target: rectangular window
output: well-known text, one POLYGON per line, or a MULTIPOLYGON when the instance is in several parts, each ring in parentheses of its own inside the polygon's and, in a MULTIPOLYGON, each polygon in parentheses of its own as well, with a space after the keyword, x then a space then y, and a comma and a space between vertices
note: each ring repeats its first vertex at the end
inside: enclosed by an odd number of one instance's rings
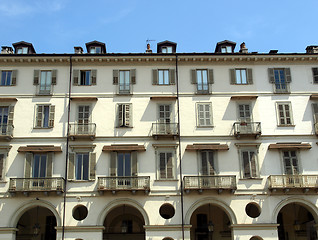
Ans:
POLYGON ((197 126, 202 127, 208 126, 212 126, 212 107, 211 103, 197 103, 197 126))
POLYGON ((52 71, 41 71, 40 79, 39 90, 38 94, 42 94, 46 95, 51 94, 52 78, 52 71))
POLYGON ((9 107, 5 106, 1 106, 3 107, 0 107, 0 132, 1 130, 0 134, 2 135, 6 135, 8 131, 8 123, 9 111, 9 107))
POLYGON ((236 84, 247 84, 247 80, 246 69, 237 69, 235 70, 236 76, 236 84))
POLYGON ((84 86, 91 85, 91 71, 89 70, 81 70, 80 73, 80 80, 79 85, 84 86))
POLYGON ((90 47, 90 53, 93 54, 97 53, 97 54, 101 53, 101 47, 90 47))
POLYGON ((299 166, 296 151, 284 151, 282 152, 283 156, 283 162, 284 166, 285 174, 291 174, 289 175, 299 174, 299 166))
MULTIPOLYGON (((130 152, 126 151, 127 152, 111 152, 110 171, 110 176, 116 177, 125 177, 136 176, 138 175, 137 166, 137 152, 135 151, 130 152)), ((130 184, 130 180, 125 181, 121 179, 119 179, 117 184, 122 185, 128 185, 130 184)))
POLYGON ((162 53, 172 53, 172 46, 165 46, 167 47, 162 47, 162 53))
POLYGON ((153 75, 152 84, 155 85, 174 85, 175 83, 175 69, 153 69, 153 75))
POLYGON ((230 46, 225 46, 221 47, 221 53, 232 53, 232 47, 230 46))
POLYGON ((12 85, 12 71, 2 71, 1 74, 1 86, 8 86, 12 85))
POLYGON ((32 166, 32 177, 35 178, 44 178, 48 175, 46 174, 47 172, 47 154, 34 154, 32 166))
POLYGON ((119 71, 119 93, 124 94, 129 94, 130 92, 130 72, 129 70, 125 70, 123 71, 119 71))
POLYGON ((97 77, 97 71, 96 69, 88 70, 84 70, 74 69, 73 72, 73 85, 78 86, 87 86, 96 85, 97 77))
POLYGON ((161 151, 158 153, 159 167, 159 179, 174 179, 174 153, 171 151, 161 151))
POLYGON ((28 47, 21 47, 17 49, 17 54, 27 54, 28 52, 28 47))
POLYGON ((36 120, 35 127, 38 128, 50 128, 54 127, 54 123, 55 107, 54 105, 37 105, 36 108, 36 120))
POLYGON ((200 151, 199 153, 201 162, 200 160, 201 171, 200 169, 201 175, 207 176, 210 176, 215 175, 215 167, 214 152, 212 151, 200 151))
POLYGON ((75 179, 78 180, 89 180, 89 153, 87 152, 85 153, 76 153, 75 168, 75 179))
POLYGON ((239 152, 241 152, 241 156, 242 172, 242 177, 245 178, 254 178, 259 177, 258 169, 258 165, 256 151, 254 150, 249 150, 243 149, 239 152))
POLYGON ((312 68, 313 77, 313 81, 316 85, 318 82, 318 68, 312 68))
POLYGON ((230 82, 231 84, 240 85, 244 85, 253 84, 253 78, 252 69, 248 68, 244 68, 240 69, 230 69, 230 82))
POLYGON ((3 180, 5 175, 5 154, 1 153, 0 156, 0 180, 3 180))
POLYGON ((198 93, 208 93, 209 91, 209 86, 208 81, 207 70, 197 70, 196 75, 197 73, 197 89, 198 93))
POLYGON ((77 130, 78 134, 88 134, 90 129, 90 106, 88 105, 79 105, 78 108, 78 119, 77 117, 78 128, 77 130))
POLYGON ((117 107, 117 127, 132 127, 132 115, 131 104, 127 103, 128 104, 118 104, 117 107))
POLYGON ((286 126, 293 125, 292 114, 291 103, 287 102, 288 103, 277 103, 278 119, 278 124, 284 126, 284 125, 286 126))
POLYGON ((161 85, 169 85, 169 70, 158 70, 158 81, 159 79, 158 84, 161 85))
POLYGON ((269 75, 269 79, 272 84, 273 84, 275 94, 276 93, 289 93, 290 91, 289 85, 291 81, 291 79, 290 68, 269 68, 268 71, 269 75))

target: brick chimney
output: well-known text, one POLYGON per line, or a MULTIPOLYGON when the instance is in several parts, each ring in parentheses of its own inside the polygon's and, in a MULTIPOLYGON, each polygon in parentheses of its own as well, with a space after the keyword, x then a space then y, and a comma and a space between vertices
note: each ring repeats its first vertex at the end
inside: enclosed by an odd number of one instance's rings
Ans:
POLYGON ((247 50, 246 46, 244 41, 240 46, 240 51, 238 52, 243 53, 248 53, 248 48, 247 50))
POLYGON ((318 46, 316 45, 310 45, 312 46, 307 46, 306 49, 306 53, 318 53, 318 46))
POLYGON ((75 46, 77 47, 74 47, 74 53, 77 54, 83 54, 83 48, 79 46, 75 46))
POLYGON ((8 46, 2 46, 1 53, 2 54, 13 54, 13 48, 8 46))

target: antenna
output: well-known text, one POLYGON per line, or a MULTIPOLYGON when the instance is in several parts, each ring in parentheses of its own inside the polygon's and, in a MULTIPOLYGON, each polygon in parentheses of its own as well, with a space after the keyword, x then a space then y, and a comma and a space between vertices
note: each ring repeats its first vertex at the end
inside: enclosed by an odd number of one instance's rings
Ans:
POLYGON ((150 43, 151 41, 155 41, 157 40, 152 40, 148 38, 146 41, 147 50, 145 51, 148 53, 152 53, 151 46, 150 48, 150 43))
POLYGON ((156 41, 157 40, 152 40, 148 38, 147 37, 146 43, 148 43, 152 41, 156 41))

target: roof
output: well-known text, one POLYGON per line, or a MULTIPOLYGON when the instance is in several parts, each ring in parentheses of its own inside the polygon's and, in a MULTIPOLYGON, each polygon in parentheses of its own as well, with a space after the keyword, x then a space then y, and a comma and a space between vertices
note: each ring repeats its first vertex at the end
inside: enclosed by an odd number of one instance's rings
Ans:
POLYGON ((17 42, 12 44, 15 49, 15 51, 17 47, 24 46, 29 47, 31 51, 28 52, 31 53, 36 53, 36 52, 32 44, 33 43, 29 43, 24 41, 19 41, 21 42, 17 42))
POLYGON ((102 42, 100 42, 96 40, 89 42, 85 44, 87 49, 87 52, 89 52, 89 48, 92 46, 100 46, 102 50, 102 53, 106 53, 106 44, 102 42))

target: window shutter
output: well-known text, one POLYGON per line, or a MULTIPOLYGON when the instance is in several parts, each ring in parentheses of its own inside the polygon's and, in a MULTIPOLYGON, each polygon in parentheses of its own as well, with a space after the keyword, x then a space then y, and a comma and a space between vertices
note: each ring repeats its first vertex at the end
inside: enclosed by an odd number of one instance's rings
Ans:
POLYGON ((137 153, 138 152, 135 151, 131 152, 132 169, 131 168, 132 172, 132 176, 138 176, 137 163, 137 153))
POLYGON ((205 120, 204 115, 204 106, 203 104, 199 104, 197 105, 198 119, 198 126, 204 126, 204 121, 205 123, 204 118, 205 120))
POLYGON ((110 155, 111 153, 110 160, 110 176, 116 176, 116 164, 117 152, 111 152, 110 155))
POLYGON ((314 83, 318 83, 318 68, 312 68, 313 76, 314 83))
POLYGON ((4 176, 4 154, 0 154, 0 179, 3 180, 4 176))
POLYGON ((54 154, 53 152, 49 152, 47 155, 47 164, 46 177, 50 178, 52 177, 53 165, 53 154, 54 154))
POLYGON ((41 70, 34 70, 34 80, 33 85, 39 85, 40 71, 41 70))
POLYGON ((235 69, 229 69, 230 73, 230 84, 236 84, 236 78, 235 69))
POLYGON ((53 70, 52 71, 52 79, 51 83, 52 85, 56 85, 57 83, 57 70, 55 69, 53 70))
POLYGON ((243 164, 243 175, 245 178, 249 178, 250 177, 250 173, 249 158, 248 151, 244 151, 242 152, 243 164))
POLYGON ((160 179, 164 179, 167 178, 166 171, 166 157, 165 153, 159 153, 159 173, 160 179))
POLYGON ((70 180, 74 179, 75 162, 75 153, 69 153, 69 157, 68 172, 68 179, 70 180))
POLYGON ((170 69, 169 72, 169 80, 171 85, 175 85, 176 76, 176 72, 175 69, 170 69))
POLYGON ((285 69, 286 82, 289 83, 293 80, 291 80, 291 75, 290 68, 285 68, 284 71, 285 69))
POLYGON ((49 127, 54 127, 54 122, 55 110, 55 106, 53 105, 50 106, 49 119, 49 127))
POLYGON ((269 80, 270 83, 275 83, 274 70, 273 68, 268 68, 268 72, 269 80))
POLYGON ((191 84, 197 84, 196 71, 197 70, 193 69, 189 71, 191 71, 191 84))
POLYGON ((73 70, 73 85, 76 85, 74 86, 78 85, 79 81, 80 70, 73 70))
POLYGON ((208 69, 208 83, 210 84, 214 84, 214 82, 213 69, 208 69))
POLYGON ((172 178, 174 177, 173 170, 173 157, 172 153, 167 153, 167 178, 172 178))
POLYGON ((124 108, 124 104, 118 104, 117 107, 118 105, 117 110, 117 114, 118 118, 117 127, 120 127, 124 125, 123 122, 123 116, 124 108))
POLYGON ((118 84, 119 74, 119 70, 113 70, 113 84, 116 85, 118 84))
POLYGON ((8 125, 9 125, 13 126, 13 122, 14 112, 14 106, 9 106, 9 110, 8 108, 9 112, 8 117, 8 125))
POLYGON ((253 84, 253 78, 252 69, 248 68, 247 70, 246 68, 247 78, 247 84, 253 84))
POLYGON ((131 127, 132 126, 131 115, 131 104, 126 104, 124 105, 125 111, 125 126, 131 127))
POLYGON ((210 151, 208 153, 209 169, 209 174, 210 176, 215 174, 214 162, 214 158, 213 153, 214 152, 210 151))
POLYGON ((250 152, 250 156, 251 172, 251 177, 257 177, 257 170, 256 161, 256 157, 254 152, 250 152))
POLYGON ((25 164, 24 177, 26 178, 30 178, 31 176, 31 167, 33 156, 33 154, 29 152, 27 152, 26 155, 26 160, 25 164))
POLYGON ((208 175, 207 167, 208 167, 207 165, 206 152, 202 152, 200 153, 201 155, 201 174, 204 175, 208 175))
POLYGON ((97 71, 98 70, 94 69, 92 70, 91 71, 91 85, 96 85, 97 79, 97 71))
POLYGON ((314 119, 314 123, 318 123, 318 104, 317 103, 313 103, 312 106, 314 119))
POLYGON ((0 83, 2 80, 2 70, 0 70, 0 83))
POLYGON ((90 168, 90 180, 95 180, 96 170, 96 153, 91 153, 93 152, 89 153, 89 157, 90 165, 89 170, 90 168))
POLYGON ((12 74, 11 85, 14 86, 16 85, 17 75, 17 70, 12 70, 12 74))
POLYGON ((130 81, 131 79, 130 83, 132 84, 136 84, 136 69, 131 69, 130 72, 130 79, 131 77, 130 81))
POLYGON ((37 107, 36 122, 36 127, 42 127, 43 109, 45 107, 42 105, 38 105, 37 107))
POLYGON ((152 80, 152 84, 154 85, 158 85, 158 70, 157 69, 153 69, 152 72, 152 78, 153 76, 152 80))

